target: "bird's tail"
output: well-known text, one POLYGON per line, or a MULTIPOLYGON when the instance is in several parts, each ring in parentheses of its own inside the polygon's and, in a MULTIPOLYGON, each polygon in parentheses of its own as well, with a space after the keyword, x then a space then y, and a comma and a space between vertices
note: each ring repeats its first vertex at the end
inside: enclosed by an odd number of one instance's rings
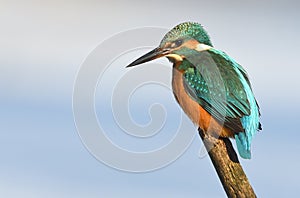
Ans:
POLYGON ((244 132, 239 132, 241 133, 235 134, 235 138, 238 151, 240 156, 245 159, 250 159, 251 157, 250 145, 248 143, 246 135, 244 132))

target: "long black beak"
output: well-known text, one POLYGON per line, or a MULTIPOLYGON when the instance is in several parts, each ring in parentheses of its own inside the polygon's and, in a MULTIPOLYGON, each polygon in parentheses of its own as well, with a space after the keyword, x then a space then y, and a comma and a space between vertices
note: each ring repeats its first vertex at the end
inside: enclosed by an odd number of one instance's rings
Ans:
POLYGON ((158 58, 164 56, 168 54, 169 50, 167 49, 163 49, 158 47, 142 56, 128 65, 127 68, 130 67, 131 67, 147 62, 158 58))

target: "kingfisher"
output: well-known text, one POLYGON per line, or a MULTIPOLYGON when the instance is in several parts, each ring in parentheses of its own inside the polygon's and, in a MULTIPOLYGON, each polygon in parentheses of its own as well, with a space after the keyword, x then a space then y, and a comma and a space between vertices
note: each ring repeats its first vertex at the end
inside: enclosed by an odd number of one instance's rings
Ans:
POLYGON ((242 158, 247 159, 251 159, 251 143, 254 135, 262 128, 259 120, 260 112, 258 104, 254 96, 248 76, 244 68, 224 52, 215 48, 214 47, 208 34, 201 24, 193 22, 185 22, 176 26, 167 33, 163 38, 158 47, 149 52, 132 62, 126 67, 132 67, 162 57, 167 57, 173 65, 172 74, 172 88, 176 100, 187 115, 200 129, 206 133, 216 137, 231 138, 235 139, 238 151, 242 158))

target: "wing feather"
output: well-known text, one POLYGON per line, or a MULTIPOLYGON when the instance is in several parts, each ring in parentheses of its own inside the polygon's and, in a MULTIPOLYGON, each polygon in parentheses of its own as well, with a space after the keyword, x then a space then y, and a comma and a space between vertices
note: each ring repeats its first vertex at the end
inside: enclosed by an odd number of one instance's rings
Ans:
POLYGON ((250 115, 250 105, 242 81, 240 80, 241 76, 245 78, 247 83, 249 82, 246 72, 242 67, 230 59, 225 53, 208 50, 209 51, 197 52, 189 57, 186 57, 187 64, 191 64, 193 66, 185 71, 184 76, 185 88, 188 94, 196 101, 217 120, 233 131, 236 132, 240 132, 244 131, 240 118, 250 115))

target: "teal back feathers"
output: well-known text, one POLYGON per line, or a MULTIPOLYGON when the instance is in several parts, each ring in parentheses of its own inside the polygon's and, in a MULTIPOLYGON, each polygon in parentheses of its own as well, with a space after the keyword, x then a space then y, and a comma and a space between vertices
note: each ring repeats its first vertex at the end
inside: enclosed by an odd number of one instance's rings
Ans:
POLYGON ((259 118, 259 109, 250 86, 247 75, 242 67, 227 55, 223 52, 212 48, 208 51, 198 52, 193 51, 184 62, 184 64, 179 66, 185 69, 184 76, 185 84, 185 88, 189 95, 196 101, 218 121, 235 133, 235 138, 240 156, 246 159, 250 159, 251 155, 250 150, 252 138, 260 127, 259 118), (192 60, 193 64, 189 62, 192 58, 194 52, 198 59, 202 61, 198 61, 192 60), (210 68, 215 67, 215 69, 210 68))

